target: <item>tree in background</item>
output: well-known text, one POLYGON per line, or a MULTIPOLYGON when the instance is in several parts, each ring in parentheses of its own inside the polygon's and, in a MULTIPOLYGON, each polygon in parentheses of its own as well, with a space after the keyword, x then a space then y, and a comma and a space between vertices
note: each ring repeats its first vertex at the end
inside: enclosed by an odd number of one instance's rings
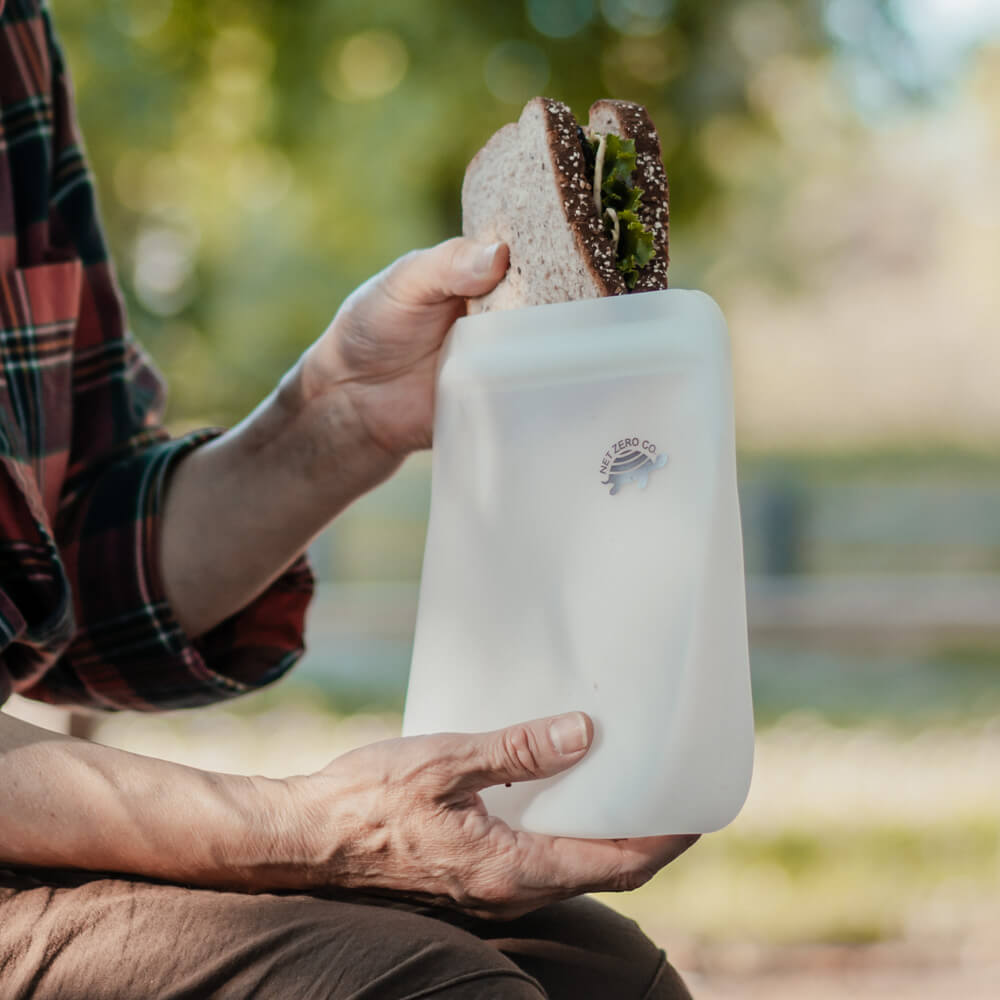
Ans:
MULTIPOLYGON (((753 176, 756 199, 781 198, 784 179, 773 163, 783 128, 800 126, 799 119, 827 115, 822 128, 843 132, 861 127, 845 100, 834 112, 814 105, 815 81, 845 59, 879 69, 878 79, 913 92, 924 79, 897 13, 899 4, 846 0, 539 0, 478 6, 458 0, 385 0, 367 5, 318 0, 56 0, 55 11, 77 87, 82 121, 135 331, 171 377, 173 421, 233 421, 253 405, 328 320, 348 290, 405 250, 450 236, 460 229, 460 184, 467 160, 495 129, 516 117, 524 101, 538 92, 560 98, 581 115, 598 96, 622 97, 646 103, 659 129, 671 184, 673 233, 690 239, 687 255, 673 261, 677 284, 695 284, 711 256, 711 243, 696 237, 711 230, 726 196, 753 176)), ((751 248, 750 259, 778 274, 789 267, 764 247, 751 248)))

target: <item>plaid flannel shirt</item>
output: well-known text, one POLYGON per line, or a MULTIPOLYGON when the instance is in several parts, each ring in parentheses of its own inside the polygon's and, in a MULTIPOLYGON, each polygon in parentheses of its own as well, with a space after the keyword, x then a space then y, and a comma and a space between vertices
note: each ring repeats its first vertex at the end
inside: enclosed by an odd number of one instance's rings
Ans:
POLYGON ((165 597, 158 561, 160 519, 170 472, 184 455, 217 432, 207 431, 172 441, 160 425, 164 400, 163 383, 127 330, 122 301, 100 227, 93 184, 85 161, 64 65, 44 0, 0 0, 0 705, 14 691, 48 702, 146 710, 191 706, 233 696, 276 679, 301 655, 304 618, 313 582, 304 560, 299 560, 247 608, 192 642, 184 635, 165 597))

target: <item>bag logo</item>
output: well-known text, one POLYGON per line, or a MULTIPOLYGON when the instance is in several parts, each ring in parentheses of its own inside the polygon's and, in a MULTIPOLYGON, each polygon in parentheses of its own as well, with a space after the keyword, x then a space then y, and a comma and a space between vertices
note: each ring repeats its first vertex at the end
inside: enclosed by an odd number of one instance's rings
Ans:
POLYGON ((657 454, 657 446, 648 440, 635 437, 626 437, 612 444, 601 458, 600 473, 608 478, 603 479, 601 485, 611 485, 610 495, 616 495, 623 486, 631 482, 637 482, 640 489, 645 489, 652 473, 666 465, 668 460, 667 454, 657 454))

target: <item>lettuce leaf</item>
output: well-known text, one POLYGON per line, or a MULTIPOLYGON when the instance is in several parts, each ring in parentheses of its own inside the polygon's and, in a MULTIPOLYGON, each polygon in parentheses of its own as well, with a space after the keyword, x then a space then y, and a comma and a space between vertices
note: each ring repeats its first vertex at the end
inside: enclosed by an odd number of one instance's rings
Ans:
POLYGON ((646 229, 634 211, 626 210, 618 214, 620 231, 617 256, 617 267, 624 275, 628 289, 633 290, 639 277, 639 270, 647 265, 655 255, 652 233, 646 229))
POLYGON ((602 200, 607 202, 604 207, 611 207, 617 210, 624 210, 634 191, 633 176, 636 169, 636 156, 634 140, 622 139, 613 133, 607 135, 602 184, 602 200))
MULTIPOLYGON (((617 213, 619 224, 619 237, 616 251, 617 267, 624 276, 629 290, 635 287, 641 268, 645 267, 655 255, 652 233, 644 227, 637 213, 642 193, 634 184, 634 175, 636 168, 636 154, 634 140, 622 138, 614 134, 607 134, 601 189, 602 219, 608 236, 613 236, 614 224, 607 212, 608 207, 617 213)), ((595 138, 584 143, 587 165, 592 178, 596 167, 596 152, 600 143, 595 138)))

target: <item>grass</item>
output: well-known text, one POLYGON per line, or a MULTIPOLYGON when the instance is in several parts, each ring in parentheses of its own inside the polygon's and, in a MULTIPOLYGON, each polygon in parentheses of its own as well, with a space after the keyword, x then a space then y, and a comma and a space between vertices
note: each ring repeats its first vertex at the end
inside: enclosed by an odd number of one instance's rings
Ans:
POLYGON ((780 830, 770 833, 742 833, 738 822, 729 830, 703 838, 693 849, 637 892, 624 896, 604 896, 606 901, 639 921, 654 936, 668 942, 677 933, 710 941, 750 939, 772 945, 827 943, 861 944, 912 935, 928 922, 928 915, 946 901, 956 916, 948 930, 961 934, 963 914, 975 912, 979 904, 1000 898, 1000 815, 985 815, 957 821, 931 822, 926 827, 878 826, 847 832, 780 830))
POLYGON ((1000 483, 1000 451, 937 447, 915 444, 911 449, 897 445, 858 451, 761 452, 743 451, 738 456, 741 476, 752 477, 794 474, 816 484, 843 484, 853 482, 936 483, 1000 483))

